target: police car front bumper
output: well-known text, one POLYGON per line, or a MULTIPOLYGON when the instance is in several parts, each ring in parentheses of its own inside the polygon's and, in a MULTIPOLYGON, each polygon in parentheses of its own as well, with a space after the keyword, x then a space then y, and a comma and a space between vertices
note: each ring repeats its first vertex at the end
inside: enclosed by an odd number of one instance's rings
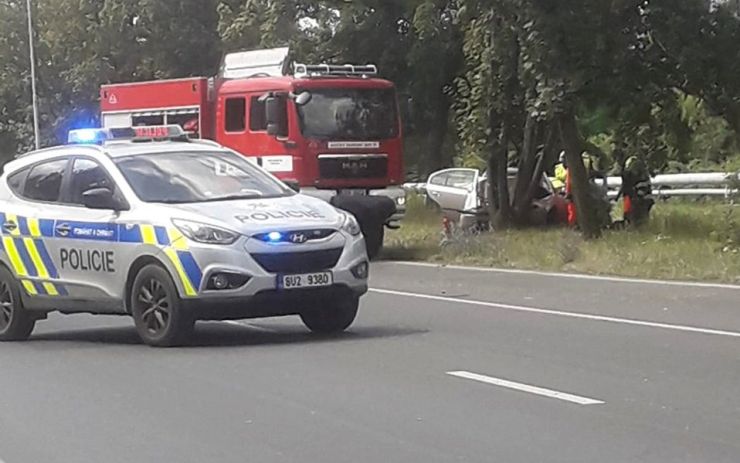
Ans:
POLYGON ((351 236, 343 232, 338 232, 329 239, 319 244, 288 245, 284 246, 265 243, 255 239, 241 239, 231 246, 211 246, 205 245, 191 246, 190 250, 196 262, 205 264, 200 268, 201 278, 197 288, 197 294, 188 296, 185 288, 179 287, 185 303, 195 311, 197 318, 208 320, 254 318, 297 314, 311 305, 325 303, 335 298, 358 297, 368 291, 367 271, 358 273, 358 269, 367 268, 368 262, 363 238, 351 236), (281 289, 279 284, 280 276, 331 272, 332 285, 315 288, 281 289), (219 275, 229 275, 239 286, 232 288, 216 289, 213 279, 219 275))
POLYGON ((302 289, 285 291, 276 289, 261 291, 251 296, 211 298, 185 301, 186 306, 194 312, 196 318, 200 320, 235 320, 298 315, 304 310, 322 304, 326 305, 328 301, 351 297, 358 297, 363 293, 346 286, 336 284, 330 287, 310 289, 302 289))

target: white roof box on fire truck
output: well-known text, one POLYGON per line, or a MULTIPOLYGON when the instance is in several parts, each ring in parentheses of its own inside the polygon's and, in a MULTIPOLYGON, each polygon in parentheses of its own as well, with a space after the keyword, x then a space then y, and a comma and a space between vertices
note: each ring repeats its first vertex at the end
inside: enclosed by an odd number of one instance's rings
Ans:
MULTIPOLYGON (((291 64, 289 60, 290 52, 288 47, 243 51, 226 54, 222 61, 219 77, 223 79, 237 79, 255 77, 279 77, 289 75, 291 64)), ((328 76, 339 76, 372 77, 378 74, 377 68, 374 64, 359 65, 347 64, 341 65, 319 64, 308 64, 294 63, 293 68, 294 76, 298 78, 306 78, 328 76)))
POLYGON ((262 76, 278 77, 286 75, 289 69, 289 55, 290 51, 288 47, 282 47, 280 48, 253 50, 230 53, 225 55, 222 61, 219 76, 224 79, 235 79, 262 76))

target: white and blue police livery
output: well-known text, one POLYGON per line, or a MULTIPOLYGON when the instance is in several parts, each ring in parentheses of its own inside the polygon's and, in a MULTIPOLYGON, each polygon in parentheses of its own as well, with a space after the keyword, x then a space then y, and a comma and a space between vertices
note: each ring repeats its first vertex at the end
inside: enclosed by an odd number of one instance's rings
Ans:
POLYGON ((360 227, 353 216, 321 200, 301 195, 239 154, 213 143, 188 140, 178 126, 75 131, 70 134, 72 144, 28 153, 7 164, 0 179, 0 340, 23 340, 29 338, 35 323, 51 312, 131 315, 143 342, 161 347, 185 343, 197 320, 223 320, 290 315, 299 315, 312 332, 337 333, 349 327, 356 316, 359 299, 367 290, 368 260, 360 227))

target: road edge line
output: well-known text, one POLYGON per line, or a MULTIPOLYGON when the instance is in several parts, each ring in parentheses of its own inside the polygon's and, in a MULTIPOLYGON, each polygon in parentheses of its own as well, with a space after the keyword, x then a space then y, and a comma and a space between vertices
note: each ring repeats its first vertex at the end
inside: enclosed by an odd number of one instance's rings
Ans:
POLYGON ((588 320, 630 325, 710 335, 740 338, 740 332, 690 326, 642 320, 564 311, 506 304, 484 301, 473 300, 450 297, 375 288, 368 290, 373 293, 408 297, 412 297, 438 301, 502 309, 506 310, 588 320))
POLYGON ((470 271, 509 274, 534 275, 555 278, 566 278, 586 280, 592 280, 632 284, 638 284, 672 286, 682 286, 734 290, 740 290, 740 285, 720 283, 696 282, 673 280, 665 280, 645 279, 613 276, 593 275, 574 273, 552 272, 532 270, 516 269, 510 269, 491 267, 482 267, 439 264, 424 262, 400 261, 381 261, 377 263, 388 263, 396 265, 418 267, 470 271))

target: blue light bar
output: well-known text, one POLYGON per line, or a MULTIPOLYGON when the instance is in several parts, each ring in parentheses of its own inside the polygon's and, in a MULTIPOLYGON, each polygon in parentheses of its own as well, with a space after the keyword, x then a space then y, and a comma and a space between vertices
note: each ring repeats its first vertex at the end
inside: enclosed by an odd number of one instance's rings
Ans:
POLYGON ((281 241, 282 237, 282 233, 275 231, 274 231, 267 234, 267 237, 270 242, 277 242, 281 241))
POLYGON ((105 129, 77 129, 69 132, 68 137, 68 143, 73 144, 98 144, 108 139, 109 135, 108 131, 105 129))
POLYGON ((186 138, 188 134, 178 125, 169 125, 165 126, 144 126, 104 129, 104 128, 71 130, 68 135, 68 144, 101 144, 106 141, 111 140, 126 140, 137 141, 160 140, 169 140, 186 138))

